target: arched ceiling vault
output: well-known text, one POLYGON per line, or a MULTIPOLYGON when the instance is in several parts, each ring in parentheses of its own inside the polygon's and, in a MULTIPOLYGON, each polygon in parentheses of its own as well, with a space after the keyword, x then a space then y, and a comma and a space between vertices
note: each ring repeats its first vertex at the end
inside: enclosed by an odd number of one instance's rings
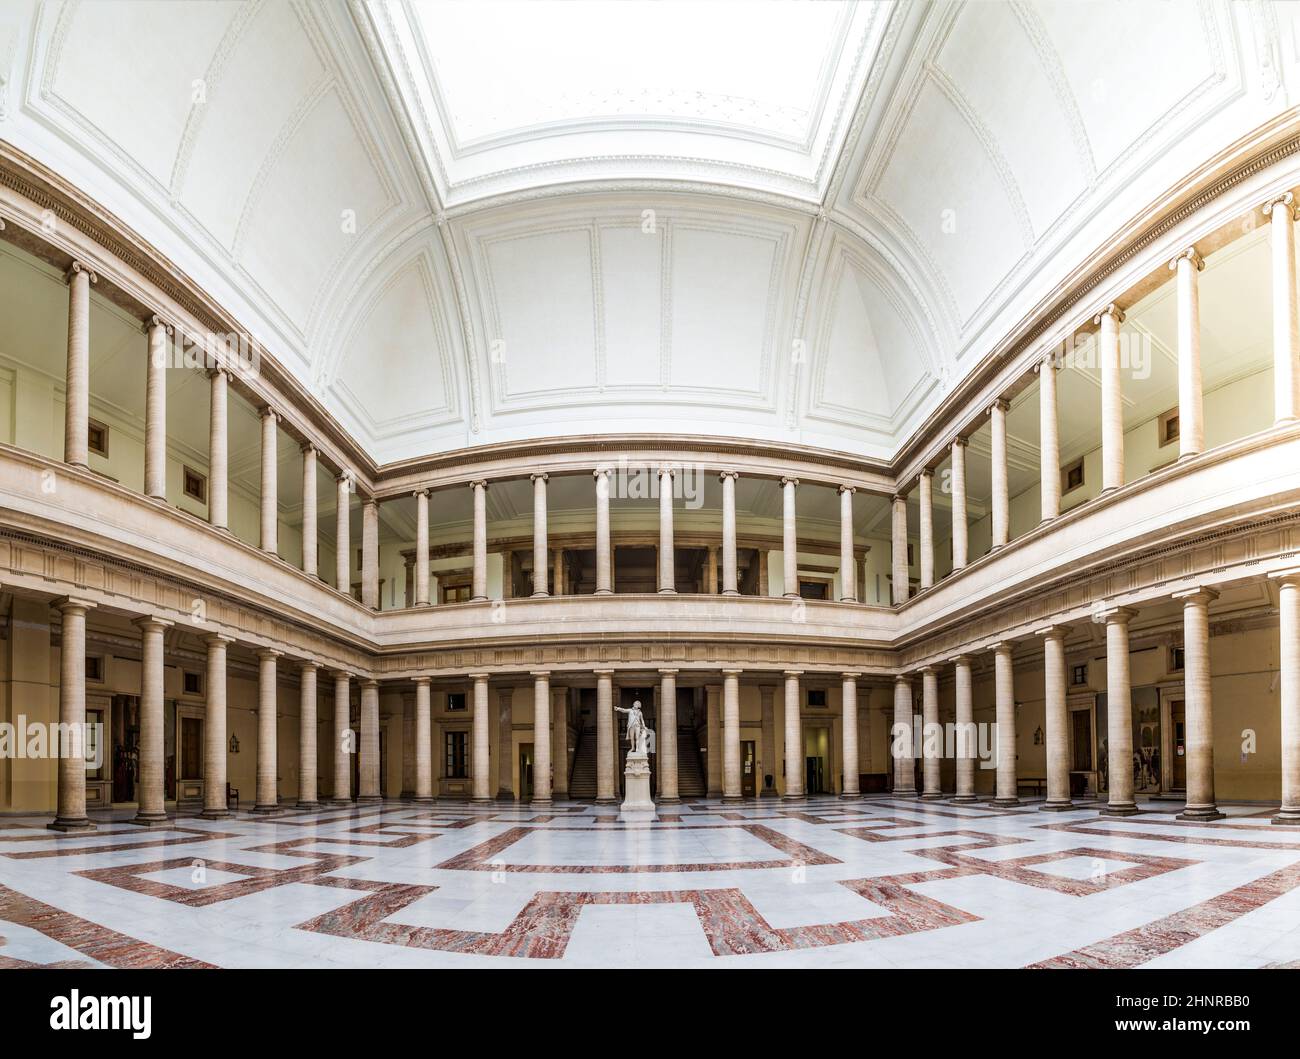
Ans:
POLYGON ((191 4, 25 0, 0 17, 0 135, 87 191, 195 278, 328 408, 379 463, 516 438, 628 431, 710 433, 802 443, 887 459, 1013 325, 1134 212, 1226 145, 1294 104, 1300 89, 1297 13, 1291 5, 1218 0, 777 5, 408 3, 403 0, 252 0, 191 4))

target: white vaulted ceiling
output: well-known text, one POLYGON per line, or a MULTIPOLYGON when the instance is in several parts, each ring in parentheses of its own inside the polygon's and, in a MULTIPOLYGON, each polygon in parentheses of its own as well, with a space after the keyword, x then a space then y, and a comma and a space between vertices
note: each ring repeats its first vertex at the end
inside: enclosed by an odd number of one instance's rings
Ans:
POLYGON ((105 204, 210 292, 382 462, 512 438, 636 430, 727 435, 800 442, 886 459, 1006 332, 1124 223, 1216 152, 1298 101, 1300 23, 1292 5, 1199 0, 979 3, 409 3, 398 0, 28 3, 0 12, 0 134, 105 204))

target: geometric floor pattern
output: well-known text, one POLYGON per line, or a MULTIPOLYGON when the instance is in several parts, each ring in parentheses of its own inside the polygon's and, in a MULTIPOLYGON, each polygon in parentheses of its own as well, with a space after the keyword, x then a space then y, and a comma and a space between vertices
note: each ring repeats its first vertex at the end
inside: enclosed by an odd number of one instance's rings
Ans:
POLYGON ((1094 808, 1045 815, 1032 803, 1010 809, 868 796, 857 802, 812 798, 796 805, 762 801, 736 806, 701 800, 663 808, 657 823, 624 825, 613 808, 562 802, 542 812, 514 806, 403 802, 210 822, 182 816, 167 830, 139 830, 121 816, 101 816, 96 833, 63 835, 45 829, 46 818, 0 817, 0 967, 437 967, 506 965, 599 967, 817 966, 822 967, 1300 967, 1300 828, 1273 826, 1260 806, 1222 806, 1229 819, 1205 825, 1175 820, 1176 807, 1152 802, 1133 818, 1101 819, 1094 808))

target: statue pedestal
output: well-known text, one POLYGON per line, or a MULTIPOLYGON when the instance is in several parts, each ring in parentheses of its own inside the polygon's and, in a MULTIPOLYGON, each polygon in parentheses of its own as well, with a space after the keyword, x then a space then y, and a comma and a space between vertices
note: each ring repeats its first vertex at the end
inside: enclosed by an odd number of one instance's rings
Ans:
POLYGON ((625 799, 621 805, 619 820, 628 822, 657 820, 656 806, 651 797, 650 782, 651 772, 647 753, 632 752, 627 755, 625 771, 625 799))

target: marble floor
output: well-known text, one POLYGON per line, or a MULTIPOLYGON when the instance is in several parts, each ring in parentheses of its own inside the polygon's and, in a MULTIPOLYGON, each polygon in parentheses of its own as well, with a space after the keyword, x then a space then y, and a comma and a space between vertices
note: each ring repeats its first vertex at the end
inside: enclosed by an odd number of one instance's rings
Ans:
POLYGON ((0 817, 0 966, 221 967, 638 966, 661 967, 1300 967, 1300 828, 1272 826, 1264 806, 1224 806, 1228 819, 1208 825, 1176 821, 1177 804, 1151 803, 1130 819, 1101 819, 1093 807, 1062 813, 902 800, 881 795, 854 802, 813 798, 795 805, 763 800, 737 806, 705 801, 663 807, 655 824, 621 824, 616 809, 564 802, 538 812, 526 806, 389 803, 213 821, 180 815, 169 829, 141 830, 125 821, 128 814, 102 815, 95 833, 62 835, 44 829, 45 818, 0 817))

